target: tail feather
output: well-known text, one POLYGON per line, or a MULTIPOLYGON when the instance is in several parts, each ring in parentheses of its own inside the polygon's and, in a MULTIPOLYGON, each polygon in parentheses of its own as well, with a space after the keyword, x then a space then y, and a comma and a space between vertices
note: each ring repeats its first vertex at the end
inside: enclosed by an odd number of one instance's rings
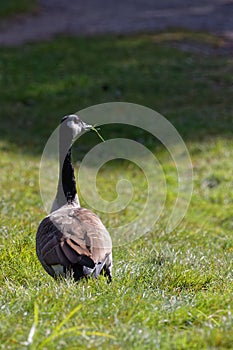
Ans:
POLYGON ((96 278, 98 277, 105 266, 107 259, 109 255, 109 253, 105 255, 105 257, 102 262, 96 263, 94 267, 95 268, 90 268, 86 266, 83 266, 83 272, 85 276, 93 276, 91 277, 96 278))

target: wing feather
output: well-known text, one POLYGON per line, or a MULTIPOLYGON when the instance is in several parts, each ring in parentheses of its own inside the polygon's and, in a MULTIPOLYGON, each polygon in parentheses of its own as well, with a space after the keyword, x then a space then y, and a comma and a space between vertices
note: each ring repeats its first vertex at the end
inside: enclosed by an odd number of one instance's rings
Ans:
POLYGON ((48 273, 54 276, 54 272, 50 269, 52 265, 61 265, 65 267, 74 268, 75 266, 80 267, 84 266, 93 270, 96 264, 100 264, 106 261, 106 253, 109 257, 107 260, 108 268, 111 268, 111 249, 112 245, 110 235, 98 217, 94 213, 87 209, 81 208, 74 208, 67 205, 51 214, 42 221, 38 229, 36 241, 37 247, 37 254, 42 264, 48 273))

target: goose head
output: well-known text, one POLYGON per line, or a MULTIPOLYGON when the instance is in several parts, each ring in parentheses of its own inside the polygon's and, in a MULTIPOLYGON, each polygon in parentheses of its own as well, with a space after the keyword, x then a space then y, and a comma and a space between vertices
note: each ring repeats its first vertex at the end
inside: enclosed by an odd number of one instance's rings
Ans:
POLYGON ((80 117, 74 114, 72 114, 62 118, 61 123, 61 131, 67 135, 68 137, 68 134, 73 142, 82 132, 90 130, 92 127, 92 125, 90 125, 81 120, 80 117))

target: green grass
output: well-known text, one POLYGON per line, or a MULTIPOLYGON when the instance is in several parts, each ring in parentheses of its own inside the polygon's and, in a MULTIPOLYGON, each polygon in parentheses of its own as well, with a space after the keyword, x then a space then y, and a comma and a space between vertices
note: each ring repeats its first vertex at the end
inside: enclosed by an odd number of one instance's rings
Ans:
MULTIPOLYGON (((207 57, 181 52, 158 43, 153 35, 130 37, 105 37, 80 39, 58 38, 52 42, 30 45, 15 49, 0 48, 0 94, 1 112, 0 135, 1 197, 0 201, 1 215, 0 237, 1 255, 1 315, 0 328, 2 349, 204 349, 231 349, 233 341, 232 327, 233 323, 232 296, 233 210, 232 161, 233 153, 232 126, 232 64, 229 57, 207 57), (41 153, 47 139, 64 115, 94 104, 118 100, 142 104, 158 111, 171 121, 183 137, 190 152, 194 167, 194 192, 188 213, 182 223, 170 234, 164 232, 165 215, 151 232, 130 244, 114 249, 114 280, 109 286, 104 279, 76 284, 70 280, 54 282, 43 270, 35 255, 35 235, 38 224, 45 214, 40 198, 38 180, 38 173, 41 153)), ((166 204, 167 212, 173 207, 176 193, 176 173, 169 155, 153 137, 136 128, 125 128, 114 126, 101 128, 101 133, 105 139, 124 136, 141 141, 154 152, 162 164, 166 175, 169 192, 166 204)), ((144 190, 141 171, 130 162, 107 163, 99 174, 98 183, 100 193, 107 199, 114 198, 115 183, 121 174, 132 180, 137 188, 144 190)), ((107 227, 131 218, 132 212, 126 210, 116 215, 99 214, 107 227)), ((97 134, 83 135, 80 156, 75 160, 80 160, 89 148, 100 141, 97 134)), ((141 193, 135 192, 135 201, 142 201, 141 193)))
POLYGON ((37 5, 37 1, 35 0, 1 0, 0 5, 0 19, 5 17, 9 17, 18 14, 31 12, 35 10, 37 5))

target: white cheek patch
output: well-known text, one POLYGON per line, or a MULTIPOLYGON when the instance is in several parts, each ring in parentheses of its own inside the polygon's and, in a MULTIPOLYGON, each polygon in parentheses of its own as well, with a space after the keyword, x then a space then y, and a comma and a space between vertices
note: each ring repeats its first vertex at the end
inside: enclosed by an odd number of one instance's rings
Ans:
POLYGON ((73 135, 74 137, 81 133, 82 129, 82 126, 78 124, 73 122, 74 121, 68 121, 67 124, 68 127, 72 129, 73 133, 73 135))

